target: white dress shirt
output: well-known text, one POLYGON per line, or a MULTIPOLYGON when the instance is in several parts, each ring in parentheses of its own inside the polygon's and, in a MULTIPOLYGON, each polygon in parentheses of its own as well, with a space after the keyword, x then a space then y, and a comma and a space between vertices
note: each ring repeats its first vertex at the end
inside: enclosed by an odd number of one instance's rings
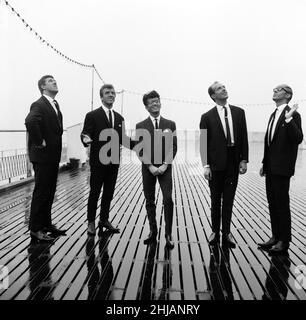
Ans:
POLYGON ((153 124, 154 130, 155 128, 155 119, 157 119, 157 124, 159 129, 160 118, 160 114, 159 116, 155 118, 150 115, 150 118, 153 124))
MULTIPOLYGON (((287 104, 285 104, 278 106, 276 109, 275 118, 273 124, 271 135, 271 141, 272 141, 275 131, 276 125, 279 119, 279 118, 287 104)), ((270 132, 271 122, 273 121, 270 121, 269 125, 268 132, 270 132)), ((288 120, 285 121, 288 122, 292 119, 288 119, 288 120)))
POLYGON ((47 95, 43 94, 44 97, 47 98, 47 99, 50 103, 54 110, 57 116, 58 114, 58 112, 54 102, 54 99, 47 95))
POLYGON ((115 119, 113 110, 106 107, 102 104, 102 107, 106 114, 108 121, 109 119, 109 111, 111 111, 112 115, 112 122, 111 127, 114 128, 114 119, 115 119))
MULTIPOLYGON (((229 127, 231 136, 231 143, 233 144, 235 143, 234 139, 233 128, 233 124, 231 112, 230 108, 228 104, 227 104, 224 106, 227 110, 229 127)), ((223 106, 217 105, 216 105, 220 119, 222 123, 223 128, 225 136, 226 138, 227 136, 225 119, 225 112, 223 106)))

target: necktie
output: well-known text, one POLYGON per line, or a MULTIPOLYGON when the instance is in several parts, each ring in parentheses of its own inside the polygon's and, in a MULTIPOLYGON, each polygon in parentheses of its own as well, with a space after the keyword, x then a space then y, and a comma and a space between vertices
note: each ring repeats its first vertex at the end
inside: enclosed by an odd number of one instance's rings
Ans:
POLYGON ((277 109, 275 109, 275 110, 272 114, 270 124, 268 135, 268 145, 270 145, 272 140, 272 131, 274 122, 277 109))
POLYGON ((57 115, 59 115, 59 106, 56 100, 53 100, 55 106, 57 111, 57 115))
POLYGON ((157 118, 154 119, 155 123, 155 129, 158 129, 158 122, 157 118))
POLYGON ((231 146, 232 144, 230 131, 228 119, 228 113, 226 107, 222 107, 224 108, 225 121, 226 127, 226 134, 227 142, 227 146, 231 146))
POLYGON ((57 115, 60 127, 62 127, 62 119, 60 111, 58 102, 55 100, 53 100, 55 106, 57 111, 57 115))
POLYGON ((109 111, 109 119, 110 127, 112 128, 113 127, 112 122, 113 124, 112 119, 112 113, 110 109, 109 111))

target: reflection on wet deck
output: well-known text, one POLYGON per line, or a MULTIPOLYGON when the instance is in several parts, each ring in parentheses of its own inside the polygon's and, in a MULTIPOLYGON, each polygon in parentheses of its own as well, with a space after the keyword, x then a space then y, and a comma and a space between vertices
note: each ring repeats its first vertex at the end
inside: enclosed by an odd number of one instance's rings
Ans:
POLYGON ((88 238, 86 231, 86 207, 89 190, 88 183, 88 168, 60 173, 56 197, 53 207, 53 221, 59 227, 68 229, 67 236, 59 238, 52 244, 31 244, 27 227, 32 188, 31 184, 1 194, 0 205, 0 265, 5 265, 9 271, 9 288, 5 290, 0 288, 0 300, 14 299, 18 300, 31 299, 80 299, 183 300, 210 300, 271 299, 306 300, 306 291, 295 280, 300 276, 296 267, 306 265, 306 223, 305 219, 306 205, 306 189, 302 182, 301 175, 305 175, 305 151, 300 152, 296 175, 291 184, 291 200, 293 239, 288 256, 270 258, 267 253, 258 250, 256 243, 267 239, 270 235, 270 225, 264 185, 264 180, 259 177, 257 173, 262 152, 260 144, 251 146, 251 160, 248 173, 240 178, 233 210, 232 233, 238 244, 236 250, 220 246, 213 248, 206 243, 210 232, 210 201, 208 185, 203 178, 203 173, 198 158, 184 159, 184 153, 180 154, 174 167, 174 195, 175 206, 173 226, 173 236, 176 247, 171 251, 165 250, 163 211, 161 193, 157 188, 157 220, 160 225, 157 243, 146 247, 142 242, 148 233, 148 227, 142 190, 140 166, 138 162, 127 162, 122 165, 110 214, 112 223, 120 227, 122 233, 113 235, 106 232, 88 238))

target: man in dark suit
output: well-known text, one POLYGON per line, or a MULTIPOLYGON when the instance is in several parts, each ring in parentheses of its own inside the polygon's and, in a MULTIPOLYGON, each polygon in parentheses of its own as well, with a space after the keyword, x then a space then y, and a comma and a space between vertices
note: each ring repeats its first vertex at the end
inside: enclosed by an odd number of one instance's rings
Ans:
POLYGON ((247 171, 248 153, 248 144, 247 129, 244 110, 238 107, 227 104, 228 94, 224 85, 218 82, 214 82, 208 89, 209 95, 217 105, 201 116, 200 127, 200 149, 202 162, 204 166, 204 176, 208 180, 211 194, 211 205, 212 233, 209 239, 209 244, 216 244, 219 240, 220 226, 221 214, 222 216, 222 228, 223 242, 234 248, 235 244, 230 228, 232 212, 232 208, 238 180, 239 173, 243 174, 247 171), (221 206, 221 198, 222 200, 222 209, 221 206))
POLYGON ((28 150, 30 161, 32 162, 35 175, 35 185, 32 198, 29 226, 31 237, 40 241, 52 241, 56 236, 65 234, 65 231, 57 229, 51 222, 51 210, 57 183, 58 169, 61 156, 62 144, 63 122, 62 114, 57 103, 54 99, 58 91, 57 83, 52 75, 45 75, 38 82, 38 86, 42 96, 31 105, 30 111, 25 120, 25 124, 28 132, 28 150), (51 231, 51 235, 47 234, 51 231))
POLYGON ((115 228, 109 221, 109 211, 115 188, 119 168, 120 158, 120 144, 132 149, 134 143, 125 135, 124 118, 118 113, 112 109, 116 94, 114 87, 110 84, 104 84, 100 90, 100 97, 102 102, 102 106, 86 114, 84 125, 81 135, 81 141, 86 148, 90 145, 90 161, 89 159, 91 173, 90 178, 90 192, 88 202, 87 221, 88 219, 88 234, 95 235, 95 221, 97 205, 102 186, 103 190, 101 201, 99 226, 101 229, 105 228, 114 233, 120 233, 119 228, 115 228))
POLYGON ((150 235, 144 240, 144 244, 149 244, 156 240, 157 232, 155 194, 156 179, 158 179, 161 189, 163 197, 165 225, 166 246, 171 249, 175 246, 172 239, 173 204, 172 195, 172 162, 176 154, 177 150, 176 123, 172 121, 164 118, 160 116, 161 103, 159 94, 153 90, 143 96, 143 102, 150 116, 142 122, 137 123, 136 128, 136 140, 140 141, 142 136, 142 143, 144 147, 139 153, 139 157, 142 162, 142 170, 143 188, 146 201, 146 205, 147 215, 150 227, 150 235))
POLYGON ((266 191, 271 222, 272 236, 267 242, 258 244, 259 248, 269 250, 269 254, 277 254, 287 252, 291 238, 291 221, 289 191, 290 179, 294 174, 298 149, 298 145, 302 142, 303 138, 301 123, 301 118, 298 112, 295 112, 299 105, 295 104, 290 110, 288 104, 291 99, 293 94, 292 89, 287 85, 283 84, 276 87, 273 91, 273 99, 277 107, 270 117, 265 137, 264 155, 260 172, 261 176, 266 176, 266 191))

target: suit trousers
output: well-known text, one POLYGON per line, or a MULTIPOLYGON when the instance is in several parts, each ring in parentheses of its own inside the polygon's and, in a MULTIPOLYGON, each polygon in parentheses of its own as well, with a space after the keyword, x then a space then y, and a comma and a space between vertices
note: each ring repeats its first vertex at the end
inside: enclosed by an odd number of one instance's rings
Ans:
POLYGON ((290 202, 289 193, 290 181, 290 177, 286 176, 276 175, 271 174, 268 168, 266 175, 266 191, 269 208, 272 234, 276 240, 287 242, 291 242, 291 223, 290 202))
POLYGON ((88 222, 94 222, 96 216, 97 204, 100 194, 103 185, 103 190, 101 199, 100 214, 100 221, 104 222, 109 219, 109 211, 115 188, 119 167, 119 165, 115 164, 110 164, 108 165, 91 166, 90 185, 90 191, 88 201, 88 205, 87 218, 88 222))
POLYGON ((227 166, 225 170, 219 171, 212 170, 212 178, 209 182, 210 191, 211 195, 211 209, 212 231, 216 233, 220 232, 221 216, 222 214, 222 232, 224 236, 230 233, 230 226, 231 222, 232 210, 236 189, 238 181, 239 169, 239 163, 237 163, 235 155, 235 147, 228 147, 227 154, 227 166), (221 199, 222 201, 222 209, 221 206, 221 199))
POLYGON ((57 163, 38 163, 33 163, 33 167, 35 175, 35 184, 32 197, 30 217, 29 224, 29 229, 34 232, 40 231, 45 227, 51 226, 51 210, 55 194, 57 181, 59 164, 57 163))
POLYGON ((156 212, 155 195, 155 188, 157 179, 158 179, 162 193, 163 197, 164 212, 165 228, 165 236, 170 235, 171 237, 172 231, 173 211, 172 188, 172 166, 168 166, 167 170, 161 175, 153 176, 146 166, 142 165, 142 170, 143 186, 144 194, 146 201, 146 205, 147 215, 150 227, 150 231, 157 234, 156 212))

